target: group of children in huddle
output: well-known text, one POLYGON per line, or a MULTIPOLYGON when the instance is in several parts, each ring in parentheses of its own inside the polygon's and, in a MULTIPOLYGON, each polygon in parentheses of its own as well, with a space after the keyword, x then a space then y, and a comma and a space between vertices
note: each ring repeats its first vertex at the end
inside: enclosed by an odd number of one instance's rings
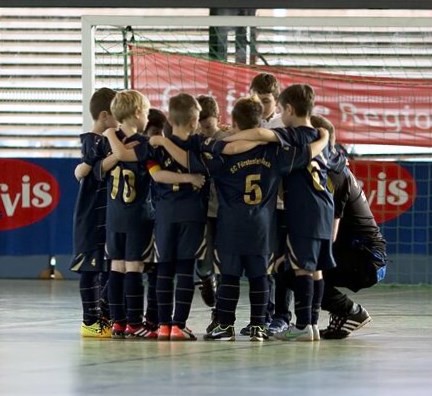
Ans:
POLYGON ((90 109, 94 122, 92 131, 81 135, 82 161, 74 171, 81 184, 74 214, 74 256, 71 269, 80 272, 80 291, 83 308, 82 336, 187 341, 197 340, 196 334, 187 325, 195 289, 195 270, 203 280, 203 295, 210 306, 215 302, 212 322, 205 332, 204 340, 234 340, 237 302, 240 294, 240 279, 244 274, 249 282, 250 324, 241 331, 253 341, 262 341, 272 336, 281 340, 316 341, 322 338, 342 338, 371 320, 365 309, 354 303, 346 305, 349 312, 340 315, 320 334, 318 320, 325 289, 322 270, 332 272, 336 265, 333 254, 335 207, 329 173, 350 175, 345 158, 333 150, 334 140, 328 141, 333 126, 321 117, 312 115, 315 98, 313 88, 305 84, 292 85, 280 92, 278 82, 271 74, 261 73, 251 82, 251 96, 238 98, 232 111, 232 127, 222 131, 218 124, 218 107, 214 98, 206 96, 194 97, 184 92, 170 97, 166 123, 163 112, 153 109, 143 93, 132 90, 115 92, 107 88, 98 89, 91 98, 90 109), (294 292, 296 323, 290 324, 290 289, 294 292), (147 299, 144 298, 143 273, 147 274, 148 284, 147 299), (211 295, 215 288, 214 269, 218 275, 216 298, 211 295), (272 302, 276 286, 276 308, 272 302))

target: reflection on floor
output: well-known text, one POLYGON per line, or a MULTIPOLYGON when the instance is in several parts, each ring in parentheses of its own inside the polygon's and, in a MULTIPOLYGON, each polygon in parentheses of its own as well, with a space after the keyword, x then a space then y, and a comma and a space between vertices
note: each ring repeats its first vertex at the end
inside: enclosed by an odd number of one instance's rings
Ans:
MULTIPOLYGON (((204 306, 197 292, 188 324, 199 336, 199 341, 190 343, 130 341, 81 339, 79 333, 81 311, 77 281, 0 280, 0 395, 201 395, 311 395, 430 396, 432 392, 432 286, 382 286, 360 292, 354 299, 365 306, 373 318, 373 322, 347 339, 309 343, 272 341, 252 344, 247 337, 238 336, 236 342, 202 342, 202 335, 210 320, 210 310, 204 306)), ((238 310, 237 333, 248 320, 248 292, 244 284, 238 310)), ((326 326, 327 314, 322 313, 322 325, 326 326)))

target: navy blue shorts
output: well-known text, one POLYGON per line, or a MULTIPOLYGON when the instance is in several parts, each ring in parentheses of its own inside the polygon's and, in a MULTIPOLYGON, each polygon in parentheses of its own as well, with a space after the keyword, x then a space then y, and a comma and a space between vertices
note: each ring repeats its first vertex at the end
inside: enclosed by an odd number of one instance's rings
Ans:
POLYGON ((155 228, 155 258, 157 262, 169 262, 175 260, 203 259, 206 252, 206 247, 205 232, 206 224, 202 222, 165 223, 156 221, 155 228))
POLYGON ((88 252, 76 254, 73 258, 70 267, 71 271, 80 273, 83 272, 105 272, 109 271, 109 262, 106 257, 105 252, 105 246, 101 244, 101 247, 88 252))
POLYGON ((216 265, 221 275, 228 275, 241 277, 245 273, 247 278, 254 278, 268 275, 268 270, 271 259, 271 255, 235 255, 220 253, 216 253, 216 265))
POLYGON ((301 269, 312 272, 334 268, 336 264, 333 257, 332 250, 332 241, 325 239, 318 239, 302 237, 294 235, 287 235, 287 255, 288 261, 293 269, 301 269))
POLYGON ((153 247, 154 243, 153 232, 153 222, 149 222, 139 233, 120 233, 107 231, 107 252, 111 260, 142 261, 145 263, 152 262, 154 257, 154 251, 153 247))

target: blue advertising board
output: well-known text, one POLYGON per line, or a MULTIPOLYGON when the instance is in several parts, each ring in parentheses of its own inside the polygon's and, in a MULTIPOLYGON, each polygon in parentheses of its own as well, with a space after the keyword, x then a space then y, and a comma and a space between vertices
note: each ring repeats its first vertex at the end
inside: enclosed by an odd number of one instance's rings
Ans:
MULTIPOLYGON (((78 184, 73 175, 73 171, 79 160, 71 159, 33 158, 29 159, 0 159, 0 256, 53 255, 65 255, 72 254, 72 220, 74 205, 78 190, 78 184)), ((388 242, 388 250, 390 254, 408 254, 429 255, 432 247, 430 232, 432 221, 432 164, 427 162, 379 162, 353 161, 351 167, 361 182, 376 217, 388 242)))

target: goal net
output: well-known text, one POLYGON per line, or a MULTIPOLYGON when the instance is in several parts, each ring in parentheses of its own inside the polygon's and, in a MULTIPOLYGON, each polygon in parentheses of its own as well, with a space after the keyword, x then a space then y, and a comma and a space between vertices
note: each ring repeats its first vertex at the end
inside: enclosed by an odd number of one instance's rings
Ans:
MULTIPOLYGON (((166 111, 169 97, 183 91, 193 95, 208 94, 217 98, 223 123, 230 123, 230 115, 234 100, 248 93, 250 81, 259 72, 270 72, 280 80, 282 87, 295 83, 309 83, 316 91, 316 111, 330 119, 336 127, 338 141, 354 154, 360 154, 375 161, 353 161, 353 168, 363 183, 372 208, 389 242, 389 252, 393 255, 395 271, 390 271, 390 281, 431 282, 432 274, 427 265, 430 248, 429 236, 430 220, 430 164, 418 159, 432 156, 432 22, 430 18, 372 17, 304 17, 287 18, 255 17, 135 17, 89 16, 83 18, 83 103, 87 103, 94 89, 106 86, 116 89, 133 88, 141 91, 148 96, 153 107, 166 111), (415 162, 394 162, 396 158, 409 158, 415 162), (376 161, 377 156, 391 161, 376 161)), ((89 123, 88 115, 84 114, 84 123, 89 123)))

